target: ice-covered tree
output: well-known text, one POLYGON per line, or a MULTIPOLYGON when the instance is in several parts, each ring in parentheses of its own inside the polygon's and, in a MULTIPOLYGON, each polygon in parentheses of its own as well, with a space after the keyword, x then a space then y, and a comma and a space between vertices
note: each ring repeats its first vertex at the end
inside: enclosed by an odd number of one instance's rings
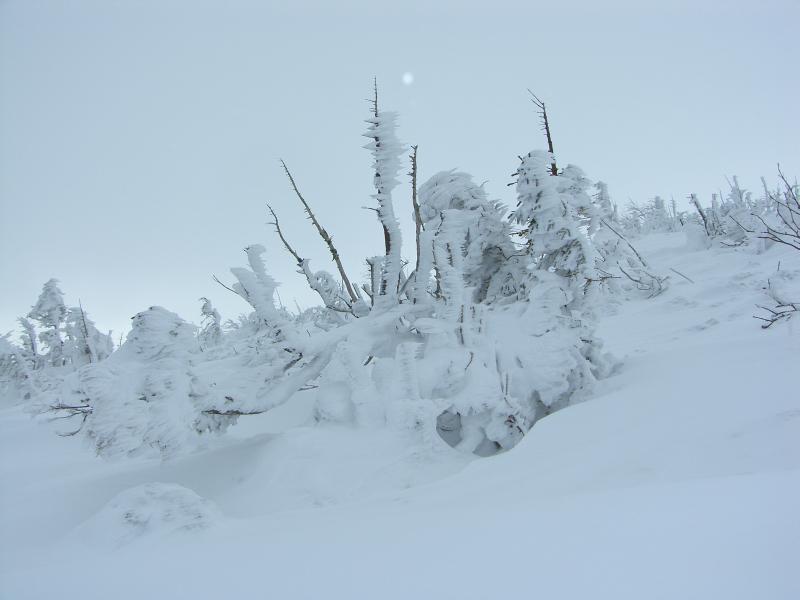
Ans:
MULTIPOLYGON (((383 255, 366 259, 369 282, 352 286, 328 232, 322 227, 285 166, 292 187, 335 261, 341 281, 324 272, 314 273, 282 233, 273 212, 275 231, 324 305, 293 315, 275 302, 277 284, 268 273, 263 246, 255 244, 246 248, 248 267, 231 269, 237 282, 224 286, 247 302, 252 311, 227 328, 214 352, 203 352, 190 326, 172 313, 156 307, 137 316, 127 342, 105 362, 87 365, 69 378, 53 410, 82 421, 84 431, 102 454, 136 454, 152 450, 169 457, 200 442, 203 432, 221 430, 234 418, 265 412, 301 393, 315 394, 315 419, 369 428, 400 428, 419 444, 442 445, 442 440, 464 451, 486 456, 511 447, 543 416, 586 397, 595 379, 608 373, 609 364, 593 331, 583 292, 595 271, 595 251, 591 240, 600 226, 600 214, 588 193, 590 183, 582 171, 570 164, 559 173, 551 152, 533 152, 523 158, 517 183, 519 202, 513 216, 524 240, 523 249, 515 242, 503 208, 466 174, 453 171, 440 172, 411 194, 419 236, 418 261, 414 273, 406 278, 401 263, 402 240, 393 204, 402 147, 395 135, 395 114, 379 110, 376 97, 367 135, 372 153, 378 217, 384 236, 383 255), (362 303, 359 288, 371 296, 373 309, 362 303)), ((219 320, 209 306, 205 315, 216 328, 219 320)))
MULTIPOLYGON (((583 291, 594 266, 594 250, 588 235, 598 226, 598 214, 587 191, 590 184, 578 167, 570 166, 553 176, 554 157, 549 153, 534 151, 525 156, 518 171, 518 205, 513 217, 527 243, 515 275, 518 279, 513 299, 493 296, 485 307, 461 292, 454 272, 464 268, 463 261, 446 261, 441 276, 442 295, 466 298, 458 312, 443 310, 438 328, 428 324, 426 344, 420 350, 425 359, 417 366, 419 385, 445 409, 437 417, 437 429, 441 437, 453 446, 485 456, 512 447, 540 418, 585 397, 596 378, 606 375, 611 365, 593 331, 589 311, 582 311, 583 291)), ((446 209, 439 230, 449 239, 448 219, 453 213, 450 228, 460 232, 465 214, 446 209)), ((458 257, 451 250, 459 245, 457 237, 441 254, 458 257)))
POLYGON ((673 230, 673 221, 669 216, 664 199, 657 195, 653 199, 650 205, 649 215, 648 230, 655 232, 667 232, 673 230))
POLYGON ((23 345, 22 350, 25 357, 28 362, 31 369, 37 369, 41 367, 41 357, 38 350, 38 340, 34 325, 27 318, 19 317, 18 322, 22 330, 21 339, 23 345))
POLYGON ((670 232, 678 229, 680 225, 674 199, 672 203, 672 214, 667 208, 667 204, 663 198, 657 195, 653 198, 642 204, 630 200, 626 208, 626 213, 620 221, 623 231, 629 235, 670 232))
POLYGON ((424 229, 421 235, 420 272, 416 277, 414 294, 418 301, 424 301, 437 286, 431 286, 430 275, 433 268, 440 285, 445 274, 457 269, 457 276, 464 280, 458 283, 469 288, 469 301, 480 302, 502 296, 510 296, 516 293, 519 276, 518 261, 514 260, 515 249, 511 241, 508 223, 503 218, 506 209, 499 202, 489 200, 483 187, 476 185, 468 174, 452 170, 437 173, 419 188, 420 216, 424 229))
POLYGON ((382 262, 379 289, 373 291, 375 305, 391 306, 396 300, 399 290, 402 265, 401 251, 402 241, 401 232, 392 201, 392 192, 399 183, 397 179, 401 164, 400 160, 405 148, 397 139, 396 132, 397 113, 379 110, 377 90, 376 85, 372 115, 365 121, 369 124, 367 132, 362 135, 372 140, 365 146, 373 155, 373 183, 376 191, 373 197, 378 203, 377 213, 384 233, 385 258, 382 262))
POLYGON ((605 182, 599 181, 595 183, 596 192, 595 192, 594 198, 600 217, 610 223, 619 223, 619 217, 617 207, 612 201, 609 193, 608 186, 605 182))
POLYGON ((231 272, 239 282, 233 284, 232 289, 252 306, 256 315, 263 325, 270 330, 277 336, 281 335, 282 325, 285 321, 285 315, 275 306, 274 295, 277 283, 268 273, 262 256, 266 251, 262 244, 254 244, 244 248, 250 269, 238 267, 231 268, 231 272))
POLYGON ((42 330, 39 334, 39 340, 43 343, 46 350, 45 357, 46 362, 52 366, 60 366, 64 365, 63 346, 63 326, 68 312, 63 299, 63 292, 59 289, 57 279, 50 279, 44 285, 37 302, 32 308, 27 317, 39 323, 42 330))
POLYGON ((77 426, 64 434, 83 432, 93 444, 98 454, 105 456, 152 454, 167 458, 196 445, 199 435, 224 429, 234 417, 214 414, 211 408, 222 404, 213 389, 198 377, 193 362, 199 351, 194 327, 175 314, 161 307, 153 307, 133 317, 131 331, 122 347, 107 360, 89 365, 66 377, 56 401, 50 405, 50 410, 64 417, 71 417, 77 426))
POLYGON ((8 334, 0 336, 0 400, 15 402, 31 399, 33 391, 31 380, 31 365, 25 349, 19 347, 11 342, 8 334))
POLYGON ((200 298, 202 303, 201 310, 202 319, 201 326, 198 336, 200 344, 203 349, 214 347, 220 343, 222 335, 221 324, 221 317, 219 313, 207 297, 200 298))
POLYGON ((66 339, 64 343, 65 360, 75 367, 104 360, 113 352, 114 346, 110 333, 106 335, 97 329, 95 324, 88 316, 82 306, 69 308, 65 321, 65 329, 66 339))
POLYGON ((555 159, 549 152, 533 151, 523 157, 517 172, 517 206, 512 215, 513 221, 522 227, 521 234, 526 241, 527 252, 539 270, 552 271, 562 277, 580 285, 592 276, 590 272, 594 264, 594 250, 589 238, 597 224, 594 206, 587 192, 589 182, 577 167, 569 167, 563 175, 555 176, 550 172, 550 166, 555 159))

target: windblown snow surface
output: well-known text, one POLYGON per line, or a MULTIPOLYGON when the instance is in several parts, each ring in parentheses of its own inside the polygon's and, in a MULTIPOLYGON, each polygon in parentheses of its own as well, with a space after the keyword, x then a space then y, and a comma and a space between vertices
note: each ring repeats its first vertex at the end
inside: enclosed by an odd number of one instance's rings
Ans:
POLYGON ((653 235, 636 242, 654 264, 670 274, 670 288, 656 299, 622 302, 617 313, 602 320, 598 333, 623 364, 618 374, 600 383, 594 398, 542 419, 514 450, 491 458, 472 459, 446 446, 422 452, 394 431, 313 426, 310 403, 302 398, 267 415, 246 419, 204 451, 173 461, 100 461, 77 439, 54 436, 54 425, 31 419, 20 406, 0 411, 0 596, 4 599, 234 599, 257 598, 428 599, 564 598, 573 599, 800 599, 800 318, 762 330, 753 316, 768 299, 763 288, 772 276, 800 291, 800 253, 774 247, 759 255, 746 248, 690 250, 681 233, 653 235))

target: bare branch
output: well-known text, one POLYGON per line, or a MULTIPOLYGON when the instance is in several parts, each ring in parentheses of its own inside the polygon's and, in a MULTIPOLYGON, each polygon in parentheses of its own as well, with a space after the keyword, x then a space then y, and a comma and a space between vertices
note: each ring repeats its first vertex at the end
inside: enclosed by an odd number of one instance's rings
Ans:
POLYGON ((632 250, 639 260, 644 267, 648 267, 648 264, 635 248, 627 239, 627 238, 617 231, 608 223, 603 219, 601 219, 601 223, 604 225, 628 245, 628 247, 632 250))
POLYGON ((210 409, 208 410, 203 410, 203 414, 223 416, 241 416, 262 414, 268 411, 268 409, 250 411, 230 410, 226 410, 210 409))
POLYGON ((336 265, 345 287, 353 303, 358 299, 347 276, 337 251, 330 236, 327 232, 320 224, 316 218, 310 207, 300 192, 285 162, 281 159, 281 163, 295 193, 300 200, 309 218, 326 244, 336 265))
POLYGON ((759 308, 770 313, 765 317, 754 315, 755 318, 765 322, 761 325, 762 329, 767 329, 779 321, 784 320, 788 320, 800 312, 800 302, 791 302, 780 298, 774 289, 770 280, 768 280, 768 294, 776 304, 774 308, 770 308, 762 305, 755 305, 759 308))
POLYGON ((296 251, 292 247, 286 239, 280 227, 279 221, 277 216, 271 205, 267 204, 268 209, 273 217, 273 221, 269 223, 274 226, 277 233, 280 239, 284 246, 287 250, 295 259, 298 264, 302 263, 302 259, 296 251))
MULTIPOLYGON (((542 128, 545 132, 548 146, 548 151, 554 156, 554 150, 550 127, 549 121, 546 109, 545 103, 538 98, 530 89, 527 90, 532 97, 532 102, 539 110, 540 117, 542 120, 542 128)), ((558 175, 557 163, 554 161, 551 165, 551 174, 554 176, 558 175)))
POLYGON ((691 283, 694 284, 695 282, 687 276, 673 268, 670 268, 670 270, 677 274, 691 283))
POLYGON ((213 280, 227 290, 235 294, 240 297, 241 297, 241 295, 233 289, 220 281, 216 276, 217 275, 212 275, 213 280))
POLYGON ((620 270, 628 279, 637 284, 637 286, 640 290, 649 291, 650 293, 649 298, 652 298, 662 293, 665 289, 663 284, 669 277, 660 278, 649 273, 643 270, 642 272, 649 278, 647 282, 640 278, 635 277, 629 273, 618 262, 618 266, 620 270))

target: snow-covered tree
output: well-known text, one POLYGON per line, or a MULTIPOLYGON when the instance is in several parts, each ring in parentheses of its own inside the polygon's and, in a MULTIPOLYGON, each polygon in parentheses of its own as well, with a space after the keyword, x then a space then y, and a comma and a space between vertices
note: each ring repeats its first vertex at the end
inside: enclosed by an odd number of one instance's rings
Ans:
POLYGON ((623 231, 629 235, 670 232, 678 229, 680 224, 674 200, 672 202, 673 214, 671 214, 664 199, 657 195, 652 199, 642 205, 631 200, 627 206, 625 215, 620 221, 623 231))
POLYGON ((431 291, 430 274, 432 269, 437 273, 440 284, 445 272, 451 272, 456 266, 463 285, 470 289, 470 301, 481 302, 501 296, 510 296, 516 293, 519 276, 518 261, 514 260, 515 249, 510 238, 509 226, 504 220, 505 207, 498 202, 489 200, 483 187, 475 184, 470 175, 453 170, 437 173, 421 186, 419 192, 421 221, 424 229, 421 235, 420 270, 415 283, 415 295, 419 302, 429 297, 431 291))
POLYGON ((62 329, 68 312, 63 299, 63 293, 59 288, 57 279, 50 279, 45 283, 37 301, 26 317, 39 323, 43 330, 39 334, 39 340, 43 343, 46 350, 45 359, 50 366, 62 366, 64 363, 62 329))
POLYGON ((268 273, 262 256, 266 251, 263 245, 255 244, 244 248, 250 268, 232 267, 231 271, 238 281, 232 286, 233 290, 252 306, 262 324, 277 336, 281 335, 282 326, 285 321, 285 314, 275 306, 274 295, 277 283, 268 273))
POLYGON ((201 316, 202 314, 201 328, 198 334, 198 338, 203 349, 214 347, 220 343, 222 335, 221 324, 221 317, 219 313, 208 298, 202 296, 201 316))
POLYGON ((601 217, 609 223, 619 223, 619 218, 617 206, 612 202, 606 182, 599 181, 595 183, 596 192, 594 196, 596 206, 601 217))
POLYGON ((15 402, 30 399, 33 391, 31 381, 31 367, 26 350, 15 345, 9 339, 9 334, 0 336, 0 399, 15 402))
POLYGON ((673 230, 673 222, 668 213, 664 199, 657 195, 652 200, 649 212, 649 217, 648 230, 655 232, 665 232, 673 230))
MULTIPOLYGON (((518 205, 513 217, 526 241, 526 251, 520 259, 514 301, 504 301, 503 296, 490 297, 487 306, 470 304, 454 275, 465 266, 452 249, 459 246, 457 238, 442 252, 448 259, 441 275, 442 293, 462 300, 448 302, 459 311, 443 310, 437 326, 426 322, 422 327, 428 339, 418 352, 425 358, 417 365, 417 378, 427 397, 437 398, 438 405, 446 407, 437 417, 437 431, 450 445, 485 456, 513 446, 539 419, 584 397, 597 377, 606 375, 611 365, 593 334, 589 311, 582 311, 583 291, 594 266, 594 250, 588 235, 598 226, 599 217, 587 191, 590 183, 576 166, 568 166, 558 176, 552 174, 553 155, 535 150, 524 157, 518 172, 518 205)), ((446 241, 452 234, 447 225, 452 211, 444 211, 439 231, 446 241)), ((450 228, 455 232, 464 229, 456 218, 450 228)))
POLYGON ((131 331, 122 347, 107 360, 87 365, 66 378, 56 401, 49 408, 76 421, 77 428, 67 433, 83 431, 101 456, 155 454, 167 458, 196 445, 200 434, 223 430, 235 417, 214 414, 212 407, 221 405, 212 390, 197 375, 194 368, 194 360, 199 351, 194 328, 175 314, 160 307, 153 307, 133 317, 131 331))
POLYGON ((204 304, 204 332, 220 342, 208 353, 190 326, 171 312, 156 307, 137 315, 126 343, 106 361, 86 365, 68 377, 52 410, 81 421, 80 429, 107 456, 155 451, 166 457, 196 446, 207 432, 222 430, 238 416, 263 413, 303 392, 315 394, 314 415, 320 424, 330 421, 362 427, 403 429, 421 444, 442 445, 442 440, 464 451, 486 456, 512 447, 540 418, 587 396, 596 378, 607 375, 610 364, 594 334, 585 289, 595 273, 597 255, 592 240, 601 225, 601 214, 588 192, 591 184, 580 169, 570 164, 559 173, 551 152, 529 152, 518 171, 518 206, 512 216, 525 242, 521 250, 515 242, 503 208, 466 174, 454 171, 439 172, 420 188, 415 213, 419 229, 418 266, 408 279, 402 271, 402 240, 392 201, 402 148, 395 135, 395 114, 378 110, 376 98, 369 129, 379 221, 384 235, 383 255, 366 259, 369 282, 352 287, 328 233, 319 224, 284 164, 292 186, 337 265, 341 282, 325 272, 315 273, 283 235, 273 211, 275 229, 309 285, 320 297, 324 305, 293 315, 275 302, 277 284, 269 274, 260 243, 246 247, 248 267, 230 269, 237 281, 227 287, 248 303, 252 311, 221 332, 217 312, 204 304), (373 309, 362 305, 359 288, 372 297, 373 309))
POLYGON ((105 360, 113 352, 114 346, 110 333, 106 334, 100 332, 81 306, 69 308, 67 314, 65 322, 65 329, 66 339, 64 343, 64 350, 65 360, 76 368, 80 366, 105 360))
POLYGON ((369 124, 367 132, 363 135, 371 140, 365 147, 370 151, 373 157, 373 182, 376 192, 373 197, 378 203, 378 216, 384 232, 385 256, 381 266, 381 279, 379 289, 373 291, 375 305, 391 306, 396 300, 398 292, 402 265, 401 251, 402 241, 401 233, 392 200, 392 191, 399 183, 397 179, 401 164, 400 159, 404 152, 404 147, 397 138, 396 133, 397 113, 379 110, 376 86, 372 116, 365 121, 369 124))
POLYGON ((597 224, 594 206, 587 192, 589 182, 577 167, 568 168, 563 175, 553 176, 549 168, 555 159, 549 152, 533 151, 523 157, 517 172, 517 206, 512 215, 513 221, 521 226, 521 234, 527 242, 527 252, 539 270, 552 271, 560 276, 582 285, 585 279, 591 278, 591 270, 594 264, 594 250, 589 238, 597 224))
POLYGON ((38 340, 34 325, 27 318, 21 317, 17 320, 22 330, 21 339, 23 343, 23 352, 25 357, 28 362, 31 369, 38 369, 41 365, 41 357, 38 350, 38 340))

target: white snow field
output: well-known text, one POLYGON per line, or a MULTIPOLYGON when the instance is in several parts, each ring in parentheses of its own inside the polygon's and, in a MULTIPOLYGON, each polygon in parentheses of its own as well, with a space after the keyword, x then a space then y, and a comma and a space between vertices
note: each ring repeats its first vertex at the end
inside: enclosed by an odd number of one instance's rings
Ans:
POLYGON ((670 279, 670 287, 659 297, 622 302, 616 315, 602 319, 597 335, 623 363, 619 373, 601 382, 593 398, 542 419, 514 450, 489 458, 468 457, 442 443, 425 451, 405 443, 401 432, 314 425, 304 397, 263 416, 242 419, 229 433, 198 453, 163 463, 156 460, 103 461, 77 438, 57 438, 52 424, 30 418, 23 407, 4 407, 0 413, 0 594, 3 600, 100 599, 481 599, 514 598, 646 600, 665 599, 800 599, 800 319, 782 321, 763 331, 755 318, 769 276, 800 292, 800 253, 774 246, 759 255, 749 248, 688 249, 683 233, 650 235, 635 243, 670 279))

